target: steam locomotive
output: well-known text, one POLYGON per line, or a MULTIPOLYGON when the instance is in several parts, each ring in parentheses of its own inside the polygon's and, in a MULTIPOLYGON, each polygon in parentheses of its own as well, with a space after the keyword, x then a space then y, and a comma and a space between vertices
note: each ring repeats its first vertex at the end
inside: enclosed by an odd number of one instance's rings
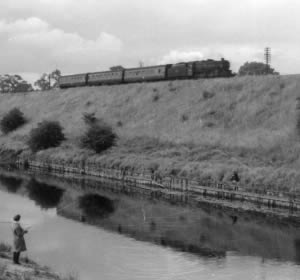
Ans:
POLYGON ((232 77, 232 73, 229 61, 222 58, 220 61, 210 59, 206 60, 172 64, 153 66, 134 68, 125 69, 122 67, 112 67, 110 71, 89 73, 61 76, 59 80, 59 88, 65 88, 81 86, 100 85, 108 85, 125 83, 144 82, 168 80, 200 78, 232 77))

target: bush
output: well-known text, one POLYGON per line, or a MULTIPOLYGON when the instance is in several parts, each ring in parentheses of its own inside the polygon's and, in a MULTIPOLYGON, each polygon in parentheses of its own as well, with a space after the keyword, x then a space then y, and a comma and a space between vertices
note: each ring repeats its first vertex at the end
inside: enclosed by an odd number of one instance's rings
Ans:
POLYGON ((215 93, 214 92, 210 92, 206 90, 203 92, 203 99, 209 99, 214 97, 215 93))
POLYGON ((82 115, 83 121, 84 121, 86 125, 92 125, 96 123, 97 119, 95 116, 95 113, 83 113, 83 117, 82 115))
POLYGON ((152 102, 156 102, 160 99, 160 95, 157 93, 153 95, 152 98, 152 102))
POLYGON ((26 119, 24 118, 24 114, 17 108, 13 108, 15 109, 10 110, 2 119, 0 123, 1 129, 1 131, 5 134, 6 134, 18 128, 24 124, 26 123, 26 119))
POLYGON ((181 122, 185 122, 188 121, 189 117, 188 115, 184 113, 184 114, 181 115, 181 122))
POLYGON ((113 131, 111 127, 103 122, 98 123, 90 124, 86 132, 81 139, 81 143, 82 147, 94 150, 97 154, 113 146, 114 145, 117 138, 117 136, 113 131))
POLYGON ((123 126, 123 122, 119 120, 119 122, 118 120, 116 125, 118 126, 116 127, 122 127, 123 126))
POLYGON ((60 122, 54 121, 44 121, 40 123, 39 123, 37 128, 32 129, 30 133, 28 144, 32 151, 36 151, 49 148, 52 147, 56 147, 60 145, 63 140, 65 140, 65 137, 62 131, 63 129, 59 123, 60 122))

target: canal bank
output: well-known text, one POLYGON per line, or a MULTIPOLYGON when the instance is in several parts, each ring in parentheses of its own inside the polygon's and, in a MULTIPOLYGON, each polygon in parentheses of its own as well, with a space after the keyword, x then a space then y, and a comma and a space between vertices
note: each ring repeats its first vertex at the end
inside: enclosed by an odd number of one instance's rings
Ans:
POLYGON ((300 200, 298 195, 283 192, 269 191, 263 189, 255 192, 244 190, 237 182, 233 183, 222 183, 212 180, 208 180, 205 185, 201 185, 201 182, 180 177, 172 176, 160 177, 154 172, 145 171, 142 173, 137 173, 133 170, 113 168, 115 169, 108 168, 98 163, 86 161, 72 162, 67 164, 50 161, 41 162, 33 160, 17 160, 15 165, 24 170, 29 170, 33 172, 42 172, 70 177, 75 176, 88 176, 92 181, 98 178, 117 181, 122 185, 133 186, 136 192, 144 193, 151 197, 163 197, 168 200, 188 201, 186 197, 193 197, 193 201, 197 201, 201 204, 211 205, 213 207, 226 208, 230 209, 234 212, 251 211, 269 216, 276 216, 287 219, 294 223, 300 223, 300 218, 299 214, 300 206, 300 200))
POLYGON ((12 254, 10 250, 9 246, 0 243, 0 280, 21 280, 25 279, 36 280, 73 280, 77 279, 72 277, 74 276, 63 277, 56 274, 48 268, 32 261, 26 258, 21 258, 21 264, 17 265, 12 263, 12 254), (3 250, 3 247, 7 247, 7 249, 3 250))

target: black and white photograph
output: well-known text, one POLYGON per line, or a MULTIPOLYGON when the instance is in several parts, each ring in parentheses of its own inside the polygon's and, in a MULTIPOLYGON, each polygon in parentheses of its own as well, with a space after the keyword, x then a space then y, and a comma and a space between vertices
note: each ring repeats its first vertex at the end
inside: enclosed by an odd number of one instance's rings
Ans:
POLYGON ((300 54, 300 2, 295 0, 5 0, 0 0, 0 280, 300 280, 300 54))

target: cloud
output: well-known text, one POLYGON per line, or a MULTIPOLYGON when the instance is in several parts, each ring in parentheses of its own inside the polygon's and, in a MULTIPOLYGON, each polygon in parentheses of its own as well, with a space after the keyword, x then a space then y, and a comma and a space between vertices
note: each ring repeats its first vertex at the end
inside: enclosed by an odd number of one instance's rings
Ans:
POLYGON ((114 64, 121 64, 127 67, 136 66, 139 60, 149 64, 154 64, 158 62, 177 62, 182 60, 201 59, 200 53, 206 58, 218 59, 223 56, 231 61, 236 68, 246 61, 254 59, 263 60, 263 47, 270 46, 273 52, 272 57, 278 71, 286 73, 295 73, 300 71, 300 62, 297 58, 300 39, 297 35, 300 31, 300 25, 296 23, 300 6, 300 0, 245 0, 241 1, 235 0, 155 0, 149 1, 143 0, 16 0, 0 0, 0 20, 0 26, 1 62, 4 58, 5 64, 0 64, 0 72, 7 71, 30 72, 51 70, 56 65, 66 72, 90 71, 105 69, 114 64))
POLYGON ((174 63, 191 61, 198 60, 202 60, 204 56, 202 52, 198 51, 187 51, 171 50, 168 54, 164 55, 159 61, 158 64, 163 64, 174 63))
MULTIPOLYGON (((199 60, 213 59, 218 60, 224 58, 230 61, 232 70, 237 71, 239 67, 247 61, 263 61, 264 57, 264 51, 263 47, 252 45, 229 45, 225 44, 221 45, 217 44, 210 47, 204 47, 196 49, 190 50, 189 49, 183 50, 172 50, 170 51, 159 59, 155 61, 155 63, 162 64, 185 62, 199 60)), ((274 55, 276 55, 278 51, 274 51, 274 55)))
POLYGON ((26 19, 20 19, 13 22, 1 21, 0 22, 0 33, 9 35, 12 34, 22 34, 23 32, 28 33, 29 33, 43 32, 49 29, 49 25, 45 22, 38 18, 34 17, 26 19))
POLYGON ((103 31, 94 39, 86 38, 74 32, 67 32, 62 29, 52 27, 49 23, 39 18, 32 17, 9 22, 4 20, 0 21, 0 40, 2 51, 0 55, 1 61, 0 71, 12 72, 14 68, 21 72, 34 72, 50 70, 54 67, 70 72, 85 71, 89 69, 104 68, 110 66, 114 59, 121 51, 123 44, 121 40, 113 35, 103 31))

